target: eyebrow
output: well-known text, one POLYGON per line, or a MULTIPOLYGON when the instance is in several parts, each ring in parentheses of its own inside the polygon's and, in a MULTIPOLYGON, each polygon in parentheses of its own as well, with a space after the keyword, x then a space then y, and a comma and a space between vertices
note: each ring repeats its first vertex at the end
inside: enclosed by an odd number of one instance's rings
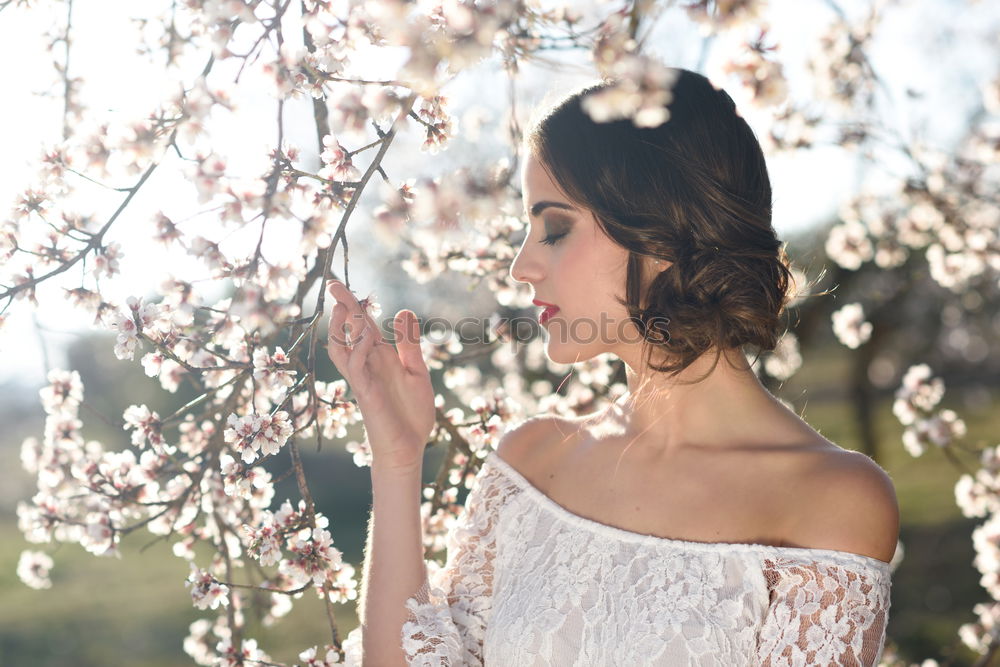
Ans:
POLYGON ((530 213, 532 217, 536 217, 545 209, 551 207, 572 211, 576 211, 576 208, 566 203, 550 201, 540 201, 531 206, 530 213))

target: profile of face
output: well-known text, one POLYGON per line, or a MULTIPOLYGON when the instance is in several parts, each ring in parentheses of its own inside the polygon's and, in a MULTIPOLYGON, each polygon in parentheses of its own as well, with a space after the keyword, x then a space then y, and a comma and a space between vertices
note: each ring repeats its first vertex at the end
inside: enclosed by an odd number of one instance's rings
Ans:
MULTIPOLYGON (((628 252, 605 234, 590 210, 569 199, 535 156, 529 152, 521 170, 522 197, 528 223, 527 233, 510 269, 510 275, 516 281, 531 284, 536 299, 559 307, 554 315, 542 325, 548 334, 546 351, 549 358, 556 363, 573 363, 589 360, 602 353, 613 353, 622 358, 631 357, 640 346, 641 336, 633 323, 629 321, 627 310, 615 298, 616 294, 624 298, 628 252)), ((649 262, 643 266, 649 280, 656 268, 649 262)))

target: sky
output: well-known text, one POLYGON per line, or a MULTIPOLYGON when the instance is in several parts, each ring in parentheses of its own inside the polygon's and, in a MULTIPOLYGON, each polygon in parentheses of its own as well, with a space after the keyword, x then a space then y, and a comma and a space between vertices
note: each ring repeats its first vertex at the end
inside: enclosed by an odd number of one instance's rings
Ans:
MULTIPOLYGON (((891 7, 871 57, 888 82, 894 103, 892 119, 905 137, 915 131, 946 148, 961 132, 962 109, 977 103, 978 83, 994 75, 990 51, 978 45, 981 37, 991 34, 996 42, 999 10, 985 2, 971 3, 968 10, 955 11, 967 3, 933 0, 891 7), (923 92, 919 105, 906 104, 906 87, 923 92)), ((0 14, 0 62, 17 65, 0 67, 0 87, 6 100, 0 112, 0 213, 12 209, 16 195, 33 184, 41 146, 61 138, 63 104, 58 96, 38 94, 59 91, 44 35, 56 21, 65 22, 63 4, 45 0, 30 10, 9 7, 0 14)), ((138 32, 129 17, 167 2, 115 0, 74 0, 71 74, 85 76, 82 98, 88 109, 88 118, 141 118, 162 96, 165 89, 163 68, 134 53, 138 32)), ((161 167, 106 238, 123 245, 122 276, 100 284, 105 297, 123 304, 128 296, 155 293, 157 284, 169 273, 188 277, 205 275, 200 263, 180 253, 168 254, 149 240, 153 215, 158 209, 181 219, 198 210, 193 188, 173 162, 161 167)), ((774 195, 774 225, 779 235, 806 230, 830 217, 863 183, 877 188, 878 174, 864 168, 850 152, 829 146, 768 159, 774 195)), ((0 338, 0 385, 15 381, 34 387, 43 384, 46 360, 51 367, 64 367, 63 347, 82 332, 93 331, 92 317, 61 301, 58 287, 79 286, 80 273, 78 268, 39 286, 37 313, 24 301, 15 302, 0 338)), ((267 149, 276 139, 276 102, 252 85, 237 114, 220 114, 211 128, 212 140, 230 156, 230 170, 246 175, 264 172, 267 149)), ((767 12, 793 91, 805 78, 806 56, 832 15, 827 3, 817 0, 775 0, 767 12)), ((494 60, 462 74, 447 91, 462 127, 478 114, 502 125, 502 106, 506 101, 506 84, 494 60)), ((701 57, 701 37, 676 9, 664 13, 648 41, 649 51, 673 65, 696 69, 701 57)), ((397 173, 414 176, 431 163, 438 172, 464 164, 470 155, 455 148, 430 160, 416 149, 420 136, 397 138, 389 159, 397 173)), ((547 91, 557 95, 593 78, 593 72, 561 73, 526 66, 518 89, 526 111, 547 91)), ((315 144, 310 100, 292 100, 285 107, 285 139, 307 150, 315 144)), ((76 209, 105 216, 116 207, 122 195, 99 195, 90 187, 76 209)), ((366 66, 355 73, 373 78, 392 75, 394 61, 376 54, 357 60, 366 66)), ((272 258, 294 251, 295 237, 278 233, 266 236, 265 247, 272 258)), ((229 247, 251 252, 260 228, 253 226, 227 240, 229 247)), ((486 135, 474 142, 482 154, 500 158, 504 147, 495 135, 486 135)), ((223 232, 206 216, 198 224, 198 233, 217 240, 223 232)), ((735 85, 712 78, 726 87, 754 128, 754 113, 743 105, 735 85)), ((714 43, 704 63, 706 75, 716 68, 723 51, 714 43)), ((205 63, 201 60, 185 64, 188 84, 205 63)), ((841 2, 851 13, 864 10, 868 2, 841 2)), ((236 72, 232 64, 217 63, 213 75, 236 72)))

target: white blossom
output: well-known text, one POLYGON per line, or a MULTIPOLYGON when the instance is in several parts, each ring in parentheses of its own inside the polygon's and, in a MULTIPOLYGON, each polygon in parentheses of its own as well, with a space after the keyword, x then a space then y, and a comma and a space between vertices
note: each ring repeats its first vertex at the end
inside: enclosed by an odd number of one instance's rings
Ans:
POLYGON ((856 270, 860 268, 863 263, 873 258, 874 249, 864 224, 852 221, 848 221, 831 228, 825 246, 827 255, 845 269, 856 270))
POLYGON ((803 361, 799 349, 798 338, 793 332, 787 331, 778 340, 774 350, 764 359, 764 369, 771 376, 779 380, 788 380, 801 366, 803 361))
POLYGON ((249 541, 247 551, 252 556, 256 556, 263 566, 275 565, 282 557, 281 549, 283 544, 282 531, 285 526, 283 520, 287 515, 283 515, 282 519, 278 519, 269 511, 265 510, 262 515, 259 528, 255 528, 248 524, 243 524, 242 528, 249 541))
POLYGON ((42 402, 42 408, 48 414, 62 413, 68 416, 76 416, 78 408, 83 399, 83 386, 78 372, 58 369, 51 369, 47 376, 49 384, 38 391, 42 402))
POLYGON ((223 452, 220 456, 221 473, 224 483, 224 490, 227 496, 236 497, 251 500, 253 493, 253 489, 263 489, 271 484, 271 475, 262 467, 257 466, 251 468, 240 463, 229 454, 223 452))
POLYGON ((903 443, 908 452, 915 457, 920 456, 930 444, 941 448, 945 447, 966 434, 966 425, 953 410, 943 410, 928 419, 919 419, 907 427, 903 434, 903 443))
POLYGON ((320 587, 331 576, 331 571, 339 568, 341 564, 341 552, 332 545, 332 537, 327 530, 318 528, 314 531, 306 528, 294 536, 288 543, 289 555, 279 564, 279 571, 290 578, 296 588, 300 587, 311 581, 316 587, 320 587))
POLYGON ((866 321, 862 305, 858 303, 851 303, 843 306, 832 314, 833 330, 839 341, 846 346, 852 349, 856 349, 870 338, 872 331, 873 325, 866 321))
POLYGON ((312 647, 298 654, 300 660, 304 661, 303 667, 328 667, 341 664, 338 652, 330 645, 325 646, 326 652, 325 657, 318 657, 319 652, 317 647, 312 647))
POLYGON ((914 422, 920 411, 929 412, 939 403, 944 393, 944 384, 940 378, 931 378, 931 368, 926 364, 918 364, 910 367, 904 375, 900 386, 895 393, 895 400, 893 404, 893 411, 902 424, 908 425, 914 422))
POLYGON ((17 574, 21 581, 31 588, 40 589, 46 589, 51 588, 52 583, 49 577, 49 572, 53 566, 53 559, 45 553, 40 551, 25 550, 21 552, 17 568, 17 574))
POLYGON ((261 415, 255 414, 240 416, 234 413, 227 418, 228 427, 224 433, 224 438, 241 456, 244 463, 251 463, 258 458, 258 453, 265 455, 276 454, 285 443, 293 430, 293 426, 288 420, 288 412, 281 410, 272 415, 267 414, 261 415))
POLYGON ((148 442, 154 448, 162 447, 165 443, 161 431, 160 418, 157 412, 151 410, 145 405, 131 405, 123 413, 123 430, 132 430, 131 443, 142 450, 148 442))
POLYGON ((184 585, 189 587, 193 604, 200 609, 216 609, 219 605, 228 606, 229 587, 215 581, 209 572, 198 568, 194 563, 190 563, 190 573, 184 585))

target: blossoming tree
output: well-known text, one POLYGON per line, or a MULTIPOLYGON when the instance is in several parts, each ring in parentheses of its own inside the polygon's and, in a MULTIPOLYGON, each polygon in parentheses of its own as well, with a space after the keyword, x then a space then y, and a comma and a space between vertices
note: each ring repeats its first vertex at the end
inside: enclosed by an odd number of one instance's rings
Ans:
MULTIPOLYGON (((326 281, 335 275, 350 286, 350 233, 366 223, 403 240, 410 253, 399 264, 420 285, 446 273, 489 284, 502 311, 475 357, 454 340, 439 344, 422 341, 424 356, 461 407, 447 408, 444 393, 437 394, 437 420, 429 446, 446 450, 422 509, 427 553, 441 556, 446 533, 459 509, 458 496, 507 425, 533 412, 584 413, 624 391, 608 358, 578 364, 559 392, 553 391, 564 370, 547 362, 537 339, 513 351, 505 347, 505 318, 528 306, 530 295, 507 275, 520 222, 516 179, 520 133, 515 82, 521 70, 550 51, 572 51, 620 84, 590 102, 588 111, 596 121, 627 117, 644 127, 669 122, 670 78, 665 64, 651 52, 648 36, 669 11, 679 30, 699 29, 705 40, 729 45, 714 75, 762 113, 758 133, 769 154, 802 150, 824 141, 852 148, 878 162, 873 146, 894 148, 914 169, 893 194, 864 193, 846 204, 824 243, 837 285, 872 270, 903 293, 914 261, 928 268, 927 278, 965 303, 966 295, 984 290, 978 303, 995 303, 999 266, 996 170, 1000 133, 986 122, 1000 111, 998 81, 982 89, 983 112, 973 119, 960 151, 944 152, 895 134, 878 118, 877 92, 883 84, 867 52, 888 3, 878 2, 860 18, 851 18, 830 0, 833 18, 810 58, 811 95, 824 109, 791 98, 777 44, 770 38, 762 0, 667 2, 640 0, 546 7, 533 1, 185 0, 143 20, 146 54, 163 53, 177 84, 143 120, 76 132, 82 113, 68 65, 71 0, 47 0, 67 10, 67 20, 53 40, 67 50, 55 67, 65 82, 64 136, 42 152, 34 185, 18 195, 11 217, 0 220, 0 327, 11 306, 37 306, 36 285, 59 280, 67 300, 115 333, 113 353, 174 394, 186 382, 199 396, 168 416, 142 405, 121 406, 130 441, 124 448, 80 437, 83 386, 76 371, 53 369, 40 396, 46 415, 45 432, 22 443, 23 467, 37 477, 38 493, 18 506, 19 527, 30 543, 76 542, 96 556, 118 556, 122 538, 143 529, 173 544, 173 553, 189 563, 188 585, 194 606, 217 613, 192 624, 183 649, 200 665, 281 664, 246 634, 245 609, 264 600, 263 616, 276 623, 307 590, 315 593, 328 610, 330 641, 302 649, 296 665, 332 665, 344 658, 332 607, 356 598, 356 570, 335 546, 329 521, 314 506, 298 448, 306 441, 341 440, 364 419, 343 380, 318 378, 326 281), (182 275, 162 280, 159 298, 106 302, 99 279, 114 279, 127 248, 109 238, 126 210, 157 170, 182 170, 227 230, 259 229, 259 240, 249 256, 236 256, 162 211, 150 223, 156 241, 199 258, 214 283, 232 283, 233 295, 211 303, 182 275), (471 164, 444 177, 402 180, 390 168, 395 138, 418 132, 428 155, 444 148, 460 132, 442 88, 464 69, 488 58, 498 58, 512 83, 507 92, 510 156, 490 166, 471 164), (247 180, 229 176, 230 163, 205 130, 212 111, 228 110, 245 68, 264 75, 274 100, 278 130, 265 172, 247 180), (317 145, 296 147, 283 137, 283 106, 297 97, 311 100, 317 145), (407 56, 394 77, 375 80, 355 76, 361 47, 406 48, 407 56), (117 208, 106 215, 87 214, 66 204, 84 181, 121 196, 117 208), (265 228, 293 226, 300 233, 298 261, 274 262, 263 246, 265 228), (300 496, 277 503, 268 462, 290 458, 300 496), (369 219, 357 214, 364 190, 377 188, 382 202, 369 219), (200 59, 201 73, 187 78, 178 63, 200 59), (239 66, 231 82, 212 75, 223 64, 239 66), (194 546, 211 545, 211 562, 197 562, 194 546), (312 173, 303 166, 314 151, 320 167, 312 173)), ((755 368, 769 382, 793 376, 817 326, 830 327, 843 344, 861 354, 893 328, 880 316, 904 298, 895 292, 850 290, 855 300, 833 311, 807 287, 822 283, 795 266, 800 295, 789 307, 799 324, 755 368)), ((944 387, 927 366, 914 363, 903 378, 894 409, 906 429, 903 445, 916 457, 933 444, 951 458, 964 424, 954 411, 936 410, 944 387)), ((990 517, 974 536, 985 589, 998 600, 997 448, 982 451, 982 469, 964 475, 955 492, 966 515, 990 517)), ((988 656, 998 648, 1000 605, 976 607, 980 622, 962 627, 963 642, 988 656)), ((41 550, 23 551, 17 573, 29 587, 47 588, 53 560, 41 550)), ((359 467, 370 462, 365 442, 344 442, 359 467)), ((31 11, 42 0, 6 0, 0 11, 31 11)), ((376 318, 381 308, 371 297, 365 303, 376 318)), ((903 664, 890 649, 884 664, 903 664)))

